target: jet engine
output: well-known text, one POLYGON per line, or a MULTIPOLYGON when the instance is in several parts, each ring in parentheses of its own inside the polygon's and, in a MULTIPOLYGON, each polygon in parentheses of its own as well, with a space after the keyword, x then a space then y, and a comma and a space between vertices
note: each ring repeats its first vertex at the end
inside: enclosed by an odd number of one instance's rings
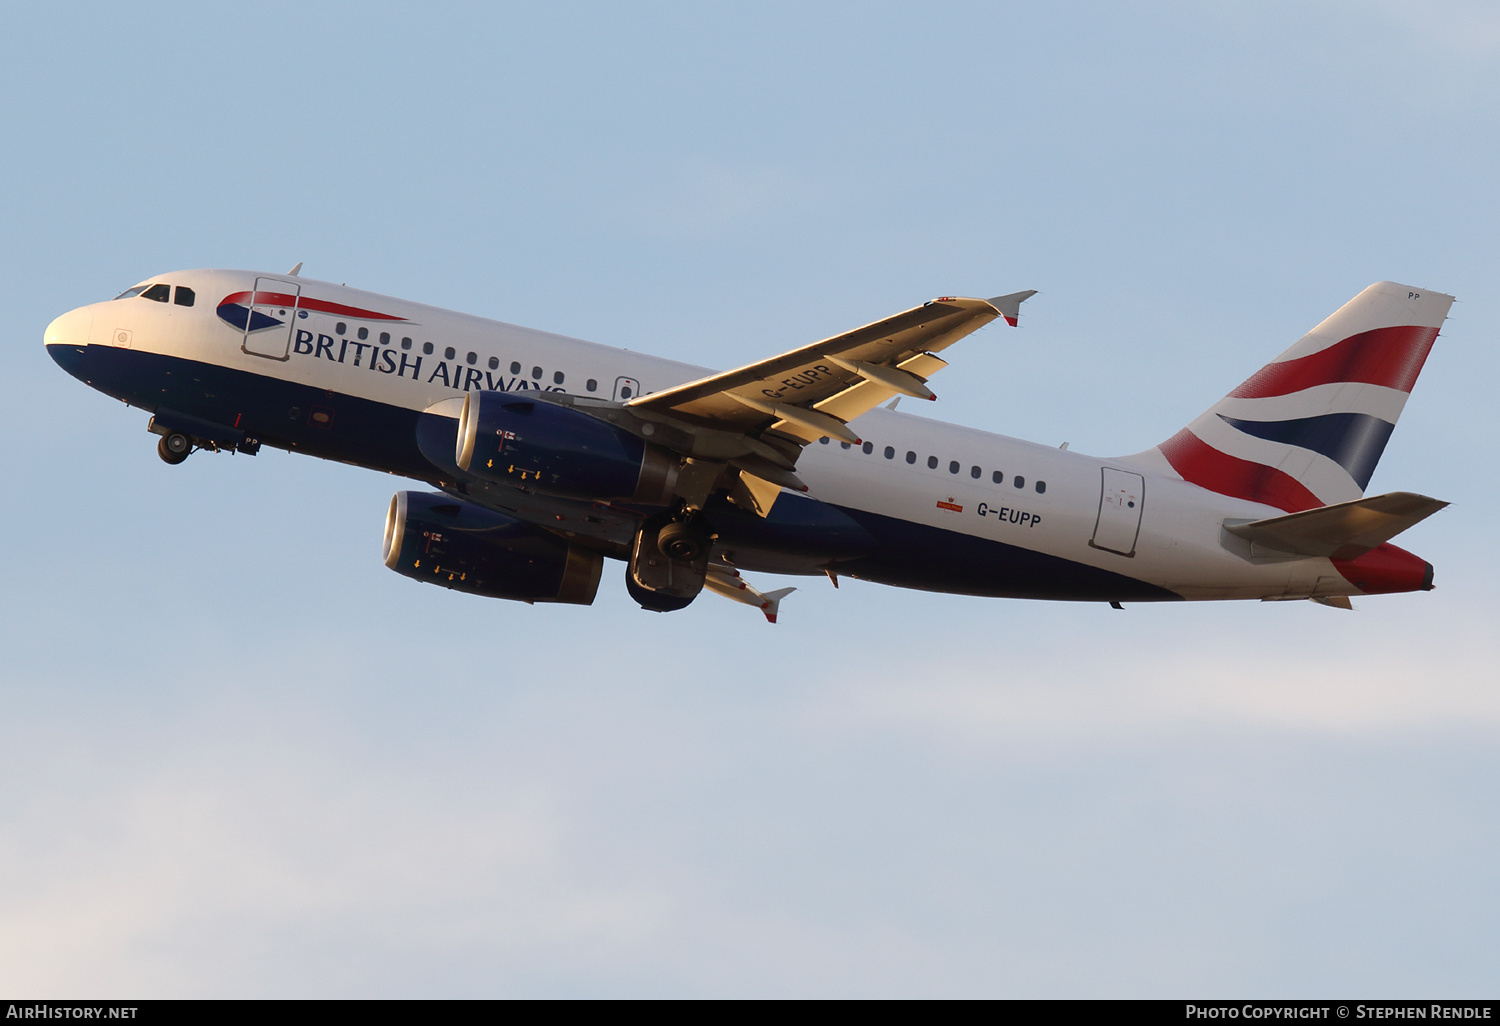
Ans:
POLYGON ((384 564, 404 576, 471 594, 524 601, 589 605, 593 602, 601 576, 603 556, 530 524, 442 494, 404 491, 393 496, 385 527, 384 564))
POLYGON ((456 439, 456 462, 460 468, 481 477, 561 496, 602 500, 629 500, 653 504, 669 503, 679 462, 676 456, 617 427, 573 408, 497 392, 470 392, 465 397, 456 439))

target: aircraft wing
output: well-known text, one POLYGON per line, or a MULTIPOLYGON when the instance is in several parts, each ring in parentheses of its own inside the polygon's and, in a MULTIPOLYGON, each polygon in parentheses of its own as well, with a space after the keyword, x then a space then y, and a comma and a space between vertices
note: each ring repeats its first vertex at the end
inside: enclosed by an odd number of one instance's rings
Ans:
POLYGON ((825 435, 853 442, 860 440, 846 423, 898 394, 935 399, 925 382, 947 363, 936 354, 999 316, 1014 324, 1022 301, 1036 293, 1032 290, 992 299, 943 297, 837 336, 762 361, 631 400, 627 406, 714 429, 756 434, 768 431, 803 446, 825 435))

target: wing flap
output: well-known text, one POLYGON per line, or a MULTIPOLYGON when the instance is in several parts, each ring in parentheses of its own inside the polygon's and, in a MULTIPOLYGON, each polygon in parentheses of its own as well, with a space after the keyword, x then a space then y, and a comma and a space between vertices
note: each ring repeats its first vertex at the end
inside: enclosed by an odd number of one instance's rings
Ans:
POLYGON ((773 430, 799 438, 807 443, 826 435, 857 444, 862 440, 839 419, 819 411, 786 404, 778 404, 735 393, 729 393, 734 401, 768 416, 778 418, 772 426, 773 430))
MULTIPOLYGON (((882 381, 867 378, 815 405, 814 409, 828 414, 846 422, 851 421, 891 398, 901 393, 882 381)), ((897 365, 898 369, 924 381, 947 365, 946 361, 929 353, 921 353, 897 365)))

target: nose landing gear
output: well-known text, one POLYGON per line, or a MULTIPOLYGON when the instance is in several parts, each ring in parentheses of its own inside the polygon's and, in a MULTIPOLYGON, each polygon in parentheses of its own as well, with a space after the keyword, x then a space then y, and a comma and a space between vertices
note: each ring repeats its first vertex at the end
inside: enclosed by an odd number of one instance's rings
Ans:
POLYGON ((179 432, 173 432, 160 437, 157 448, 158 454, 163 461, 170 465, 177 465, 186 460, 193 450, 192 440, 186 435, 179 432))
POLYGON ((216 452, 226 451, 254 455, 261 449, 261 440, 239 426, 240 416, 235 417, 235 426, 231 426, 159 407, 147 425, 147 430, 161 437, 157 448, 161 459, 170 465, 181 464, 196 448, 216 452))

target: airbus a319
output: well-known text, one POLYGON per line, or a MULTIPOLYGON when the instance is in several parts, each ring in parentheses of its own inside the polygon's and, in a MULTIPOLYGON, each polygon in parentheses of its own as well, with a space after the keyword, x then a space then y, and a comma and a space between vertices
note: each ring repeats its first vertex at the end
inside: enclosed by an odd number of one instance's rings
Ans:
POLYGON ((65 313, 46 328, 45 347, 62 369, 96 389, 148 412, 162 460, 179 465, 195 450, 254 454, 266 445, 406 476, 433 489, 398 491, 388 508, 384 563, 406 577, 481 596, 533 602, 592 603, 607 559, 621 561, 628 594, 646 610, 682 610, 705 590, 758 607, 772 623, 787 589, 762 590, 742 574, 825 575, 966 595, 1111 603, 1217 599, 1308 600, 1349 609, 1351 596, 1431 589, 1433 567, 1389 540, 1447 504, 1415 493, 1363 494, 1454 298, 1390 281, 1370 286, 1166 441, 1128 456, 1099 458, 896 412, 896 401, 935 399, 929 384, 959 341, 998 318, 1014 327, 1030 290, 990 299, 942 297, 837 336, 723 373, 300 277, 300 265, 285 275, 205 269, 153 276, 114 298, 65 313))

